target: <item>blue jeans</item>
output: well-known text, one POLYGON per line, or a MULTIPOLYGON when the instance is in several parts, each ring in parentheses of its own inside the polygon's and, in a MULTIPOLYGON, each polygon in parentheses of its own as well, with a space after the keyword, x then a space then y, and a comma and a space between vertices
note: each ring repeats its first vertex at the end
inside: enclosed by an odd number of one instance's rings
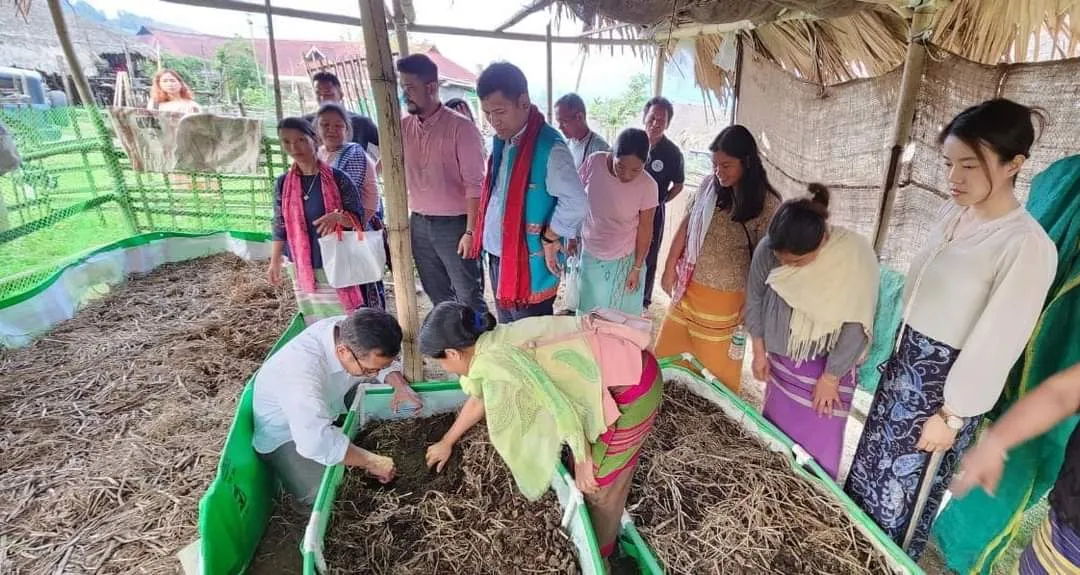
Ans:
MULTIPOLYGON (((499 323, 508 323, 529 317, 546 316, 554 315, 554 306, 555 296, 541 302, 517 308, 503 308, 496 303, 497 316, 499 323)), ((489 273, 493 292, 497 292, 499 281, 499 272, 500 258, 491 254, 487 254, 489 273)))

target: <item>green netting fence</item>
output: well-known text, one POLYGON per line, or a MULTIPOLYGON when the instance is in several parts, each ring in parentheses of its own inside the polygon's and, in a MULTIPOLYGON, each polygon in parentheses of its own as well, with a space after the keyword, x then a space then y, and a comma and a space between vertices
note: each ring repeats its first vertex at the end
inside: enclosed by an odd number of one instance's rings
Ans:
POLYGON ((11 131, 23 161, 21 168, 0 178, 0 300, 27 292, 70 261, 95 248, 140 233, 163 231, 208 232, 223 230, 267 232, 272 211, 272 183, 287 165, 277 140, 267 137, 263 139, 257 176, 213 173, 185 173, 163 174, 135 172, 114 134, 107 111, 94 108, 69 107, 47 110, 25 109, 0 109, 0 121, 11 131))

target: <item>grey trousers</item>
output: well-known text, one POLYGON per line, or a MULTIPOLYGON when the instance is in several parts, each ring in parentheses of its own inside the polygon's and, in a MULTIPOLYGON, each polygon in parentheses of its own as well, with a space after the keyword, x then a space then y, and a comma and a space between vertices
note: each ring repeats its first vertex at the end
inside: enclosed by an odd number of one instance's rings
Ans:
MULTIPOLYGON (((309 507, 313 505, 318 494, 326 467, 320 463, 302 456, 297 451, 295 442, 289 441, 268 454, 259 454, 260 457, 270 465, 283 488, 294 496, 299 503, 309 507)), ((360 386, 354 386, 344 395, 344 405, 349 408, 360 386)), ((334 424, 339 426, 344 423, 344 417, 334 424)))
POLYGON ((466 230, 468 216, 430 216, 414 213, 409 217, 413 255, 422 286, 434 305, 447 301, 455 300, 470 307, 475 311, 487 312, 487 305, 484 299, 484 277, 480 260, 463 259, 457 252, 459 242, 466 230))
POLYGON ((260 457, 272 467, 283 488, 294 496, 300 503, 309 507, 313 505, 317 496, 326 466, 302 456, 297 452, 295 442, 290 441, 282 445, 269 454, 260 454, 260 457))

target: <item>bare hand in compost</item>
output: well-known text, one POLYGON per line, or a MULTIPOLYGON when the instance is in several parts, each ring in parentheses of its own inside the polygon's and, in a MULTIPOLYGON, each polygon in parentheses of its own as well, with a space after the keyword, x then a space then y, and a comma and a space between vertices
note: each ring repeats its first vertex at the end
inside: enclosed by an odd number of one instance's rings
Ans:
POLYGON ((444 441, 440 441, 430 446, 429 446, 426 452, 426 463, 428 468, 435 467, 437 472, 441 472, 443 468, 450 458, 452 454, 453 444, 444 441))

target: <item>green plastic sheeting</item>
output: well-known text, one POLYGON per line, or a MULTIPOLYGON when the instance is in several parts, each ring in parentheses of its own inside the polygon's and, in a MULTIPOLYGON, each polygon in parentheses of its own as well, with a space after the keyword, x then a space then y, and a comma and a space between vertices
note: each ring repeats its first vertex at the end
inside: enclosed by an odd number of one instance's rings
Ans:
MULTIPOLYGON (((254 555, 273 510, 276 491, 276 482, 272 470, 257 455, 252 446, 253 434, 253 375, 245 386, 220 459, 217 475, 200 501, 198 529, 201 541, 201 573, 208 575, 233 575, 242 573, 254 555)), ((306 327, 303 318, 298 313, 272 350, 270 356, 306 327)))

